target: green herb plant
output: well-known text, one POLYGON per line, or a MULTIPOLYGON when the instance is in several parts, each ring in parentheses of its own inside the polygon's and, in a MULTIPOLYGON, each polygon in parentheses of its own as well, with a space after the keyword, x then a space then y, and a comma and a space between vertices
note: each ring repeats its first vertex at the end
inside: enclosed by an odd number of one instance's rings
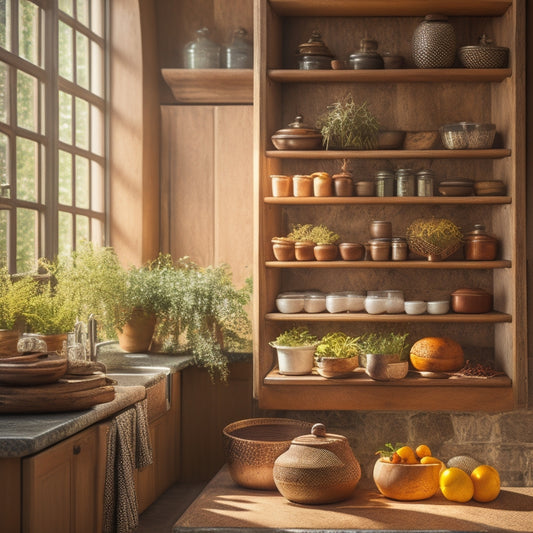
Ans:
POLYGON ((359 338, 358 342, 362 355, 372 353, 372 354, 389 355, 397 355, 400 361, 404 361, 408 359, 410 345, 407 343, 408 333, 400 333, 390 332, 388 333, 371 333, 363 335, 359 338))
POLYGON ((315 353, 315 356, 320 359, 325 357, 332 358, 350 358, 359 355, 360 353, 359 337, 352 337, 342 332, 333 332, 327 334, 322 338, 317 346, 315 353))
POLYGON ((275 340, 270 342, 271 347, 285 346, 294 347, 317 345, 318 339, 315 335, 311 334, 307 328, 303 327, 294 327, 294 328, 287 330, 279 335, 275 340))
POLYGON ((7 267, 0 268, 0 329, 11 330, 18 328, 30 301, 37 293, 37 283, 32 276, 26 275, 17 278, 10 275, 7 267))
POLYGON ((315 244, 335 244, 340 239, 339 235, 324 225, 300 224, 294 226, 287 237, 296 242, 309 241, 315 244))

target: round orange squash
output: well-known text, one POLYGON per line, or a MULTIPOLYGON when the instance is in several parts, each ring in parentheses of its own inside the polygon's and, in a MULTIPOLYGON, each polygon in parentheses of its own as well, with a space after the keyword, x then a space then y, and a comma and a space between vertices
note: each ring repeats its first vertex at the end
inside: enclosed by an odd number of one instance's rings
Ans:
POLYGON ((420 371, 437 372, 449 372, 458 370, 464 366, 464 355, 462 347, 455 341, 449 338, 441 337, 427 337, 419 340, 412 345, 410 352, 410 359, 414 368, 420 371))

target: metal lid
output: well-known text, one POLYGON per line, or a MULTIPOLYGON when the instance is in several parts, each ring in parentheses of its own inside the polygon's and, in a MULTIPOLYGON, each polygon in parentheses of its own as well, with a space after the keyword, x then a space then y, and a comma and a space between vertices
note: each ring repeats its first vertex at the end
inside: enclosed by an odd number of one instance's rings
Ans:
POLYGON ((282 138, 303 137, 301 136, 310 137, 321 137, 320 131, 307 125, 303 121, 303 115, 297 115, 294 120, 294 121, 288 124, 288 128, 284 128, 277 131, 274 135, 278 138, 282 138))

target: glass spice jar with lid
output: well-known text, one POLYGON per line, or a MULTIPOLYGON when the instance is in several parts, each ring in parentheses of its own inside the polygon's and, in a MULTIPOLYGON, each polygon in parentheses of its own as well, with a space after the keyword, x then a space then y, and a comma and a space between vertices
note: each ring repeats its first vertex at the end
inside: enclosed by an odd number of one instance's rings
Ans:
POLYGON ((415 196, 415 172, 411 169, 398 169, 396 172, 396 195, 399 197, 411 196, 415 196))
POLYGON ((429 196, 433 196, 434 184, 434 172, 429 169, 424 169, 416 172, 417 188, 417 196, 427 197, 429 196))
POLYGON ((376 187, 376 196, 381 197, 390 197, 394 196, 394 173, 389 170, 378 170, 375 175, 376 187))
POLYGON ((396 261, 402 261, 407 259, 408 253, 408 245, 406 239, 401 237, 394 237, 391 242, 391 260, 396 261))
POLYGON ((232 69, 248 69, 253 67, 253 48, 246 38, 248 33, 244 28, 240 27, 233 32, 233 39, 230 45, 226 47, 225 54, 225 67, 232 69))
POLYGON ((187 44, 184 49, 184 64, 185 68, 195 69, 220 68, 220 59, 221 47, 217 44, 208 38, 209 30, 204 27, 196 31, 195 39, 187 44))

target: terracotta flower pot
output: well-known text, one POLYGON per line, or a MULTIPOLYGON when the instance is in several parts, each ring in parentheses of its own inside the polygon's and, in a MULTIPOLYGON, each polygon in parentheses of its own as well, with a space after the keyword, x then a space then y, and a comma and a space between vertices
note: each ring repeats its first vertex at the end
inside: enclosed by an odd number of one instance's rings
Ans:
POLYGON ((295 242, 295 254, 296 260, 301 261, 311 261, 315 260, 314 252, 314 248, 315 244, 310 241, 295 242))
POLYGON ((317 261, 332 261, 336 259, 338 252, 338 248, 336 244, 317 244, 314 248, 314 256, 317 261))
POLYGON ((341 256, 343 260, 349 260, 353 261, 356 260, 360 260, 363 258, 365 250, 363 245, 359 243, 352 243, 346 242, 339 244, 339 249, 341 256))
POLYGON ((17 354, 17 345, 19 337, 19 332, 15 330, 6 330, 2 329, 0 332, 0 357, 17 354))
POLYGON ((285 239, 273 238, 271 241, 273 249, 274 257, 279 261, 295 261, 295 244, 293 241, 285 239))
POLYGON ((120 347, 125 351, 130 353, 135 352, 146 352, 149 350, 156 323, 156 319, 154 315, 145 313, 144 310, 136 309, 128 322, 122 327, 122 331, 117 330, 117 333, 120 347))

